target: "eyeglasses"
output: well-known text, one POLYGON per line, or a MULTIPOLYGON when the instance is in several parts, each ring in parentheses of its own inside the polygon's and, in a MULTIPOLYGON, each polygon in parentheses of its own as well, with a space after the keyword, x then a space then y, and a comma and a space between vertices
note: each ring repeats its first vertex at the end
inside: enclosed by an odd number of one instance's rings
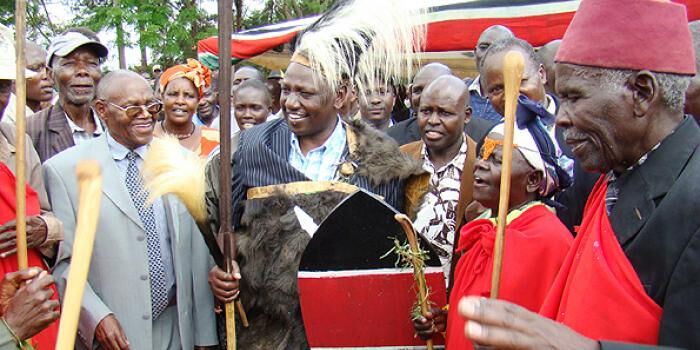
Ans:
POLYGON ((149 113, 153 115, 159 113, 163 107, 163 103, 160 101, 156 101, 148 105, 132 105, 125 107, 120 106, 111 102, 106 102, 109 104, 119 109, 124 112, 130 118, 135 118, 144 110, 149 113))

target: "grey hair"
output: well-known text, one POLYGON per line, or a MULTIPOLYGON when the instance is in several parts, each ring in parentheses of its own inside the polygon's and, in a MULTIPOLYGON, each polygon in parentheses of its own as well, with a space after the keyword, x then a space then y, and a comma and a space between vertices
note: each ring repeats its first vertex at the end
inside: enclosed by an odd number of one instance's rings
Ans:
MULTIPOLYGON (((480 65, 482 66, 489 56, 515 48, 520 48, 527 56, 526 58, 533 64, 532 67, 536 70, 543 62, 532 46, 528 42, 518 38, 513 37, 511 38, 504 39, 494 42, 488 49, 484 56, 481 60, 480 65)), ((476 67, 480 70, 483 67, 476 67)))
MULTIPOLYGON (((658 82, 661 99, 665 106, 671 110, 676 111, 682 111, 685 103, 685 93, 692 77, 684 75, 669 73, 651 72, 658 82)), ((604 88, 615 91, 622 90, 627 83, 629 77, 638 71, 623 69, 614 69, 585 66, 577 66, 574 70, 573 74, 587 79, 594 79, 604 88)))

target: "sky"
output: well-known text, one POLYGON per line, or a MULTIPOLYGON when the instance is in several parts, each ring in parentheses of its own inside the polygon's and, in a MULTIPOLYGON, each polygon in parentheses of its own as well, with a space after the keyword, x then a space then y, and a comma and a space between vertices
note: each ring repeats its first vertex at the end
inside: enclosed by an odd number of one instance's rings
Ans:
MULTIPOLYGON (((109 70, 113 70, 118 69, 118 57, 116 43, 116 33, 112 30, 108 31, 103 31, 97 34, 101 40, 108 48, 110 52, 108 57, 103 67, 109 70)), ((69 7, 63 5, 60 1, 54 0, 49 0, 47 3, 47 9, 51 15, 51 19, 58 24, 70 21, 74 16, 69 7)), ((127 67, 140 64, 140 52, 138 46, 126 48, 126 59, 127 67)), ((211 14, 217 14, 217 0, 199 0, 200 6, 206 11, 211 14)), ((259 8, 263 5, 264 0, 247 0, 243 3, 249 7, 245 10, 248 11, 259 8)), ((40 42, 39 44, 46 46, 49 44, 40 42)), ((149 51, 149 61, 151 59, 149 51)))

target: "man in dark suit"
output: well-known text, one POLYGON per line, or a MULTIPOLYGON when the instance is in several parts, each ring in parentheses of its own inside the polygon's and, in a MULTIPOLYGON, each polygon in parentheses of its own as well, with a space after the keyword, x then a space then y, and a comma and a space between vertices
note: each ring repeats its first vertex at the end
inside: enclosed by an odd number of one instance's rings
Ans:
POLYGON ((563 129, 566 142, 585 169, 602 174, 589 199, 581 228, 572 248, 538 316, 506 302, 467 298, 460 303, 460 312, 468 321, 465 330, 467 336, 480 344, 510 349, 640 349, 645 344, 700 349, 700 278, 700 195, 700 150, 700 129, 691 117, 683 114, 684 94, 696 69, 685 7, 668 1, 638 0, 583 0, 566 34, 556 57, 557 91, 562 101, 556 124, 563 129), (638 343, 633 345, 609 341, 638 343), (637 14, 632 20, 628 13, 637 14))
MULTIPOLYGON (((395 139, 400 146, 420 140, 421 136, 415 116, 419 105, 422 91, 435 80, 441 76, 448 75, 452 75, 450 68, 443 64, 439 63, 431 63, 424 66, 418 71, 409 87, 409 93, 412 115, 409 119, 398 123, 387 130, 388 135, 395 139)), ((482 141, 485 136, 495 123, 479 118, 472 118, 469 122, 465 124, 464 130, 470 137, 478 143, 482 141)))
POLYGON ((100 63, 108 55, 108 50, 100 41, 96 34, 84 28, 69 29, 57 37, 51 42, 48 53, 47 66, 53 71, 53 79, 58 90, 59 100, 52 106, 28 118, 27 123, 27 132, 30 136, 39 155, 42 163, 54 155, 68 148, 101 135, 104 129, 99 119, 91 108, 91 104, 95 96, 96 87, 101 77, 100 63))

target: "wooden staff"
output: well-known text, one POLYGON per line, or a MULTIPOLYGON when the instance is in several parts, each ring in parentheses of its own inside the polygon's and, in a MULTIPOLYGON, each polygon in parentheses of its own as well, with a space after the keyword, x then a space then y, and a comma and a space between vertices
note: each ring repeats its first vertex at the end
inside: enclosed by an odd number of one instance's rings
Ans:
MULTIPOLYGON (((219 180, 220 188, 219 194, 220 234, 223 238, 225 264, 227 273, 232 273, 232 264, 236 257, 235 239, 232 224, 231 191, 231 98, 231 38, 233 23, 232 13, 233 11, 232 0, 218 0, 218 12, 219 30, 218 38, 219 56, 219 95, 220 117, 220 176, 219 180)), ((227 350, 236 350, 236 338, 235 309, 233 303, 227 303, 225 307, 227 344, 227 350)), ((241 303, 239 299, 235 303, 238 309, 244 327, 248 326, 247 319, 241 303)))
POLYGON ((497 225, 497 233, 494 248, 494 260, 491 291, 490 297, 496 299, 499 293, 500 281, 502 266, 505 228, 509 206, 509 199, 511 179, 514 128, 515 126, 515 116, 521 81, 524 68, 524 60, 522 54, 517 51, 510 51, 504 56, 503 69, 503 73, 505 96, 505 133, 503 143, 503 153, 498 216, 497 225))
MULTIPOLYGON (((399 213, 394 216, 395 220, 401 225, 407 237, 411 250, 413 254, 412 263, 414 270, 414 278, 418 285, 418 291, 421 314, 425 314, 428 310, 427 289, 425 277, 423 269, 423 261, 417 257, 420 253, 417 239, 417 235, 410 219, 404 214, 399 213)), ((433 350, 433 340, 431 339, 426 340, 426 345, 428 350, 433 350)))
POLYGON ((79 207, 77 216, 72 258, 62 309, 56 348, 60 350, 74 348, 82 300, 90 266, 97 224, 100 208, 102 181, 99 163, 93 160, 86 160, 79 163, 76 170, 79 188, 79 207))
POLYGON ((16 177, 16 238, 18 265, 20 270, 28 268, 26 226, 26 154, 25 150, 26 128, 25 118, 26 100, 26 90, 25 69, 26 65, 25 54, 26 10, 26 0, 17 0, 15 16, 16 18, 16 75, 15 84, 16 106, 16 151, 15 155, 16 169, 15 173, 16 177))

